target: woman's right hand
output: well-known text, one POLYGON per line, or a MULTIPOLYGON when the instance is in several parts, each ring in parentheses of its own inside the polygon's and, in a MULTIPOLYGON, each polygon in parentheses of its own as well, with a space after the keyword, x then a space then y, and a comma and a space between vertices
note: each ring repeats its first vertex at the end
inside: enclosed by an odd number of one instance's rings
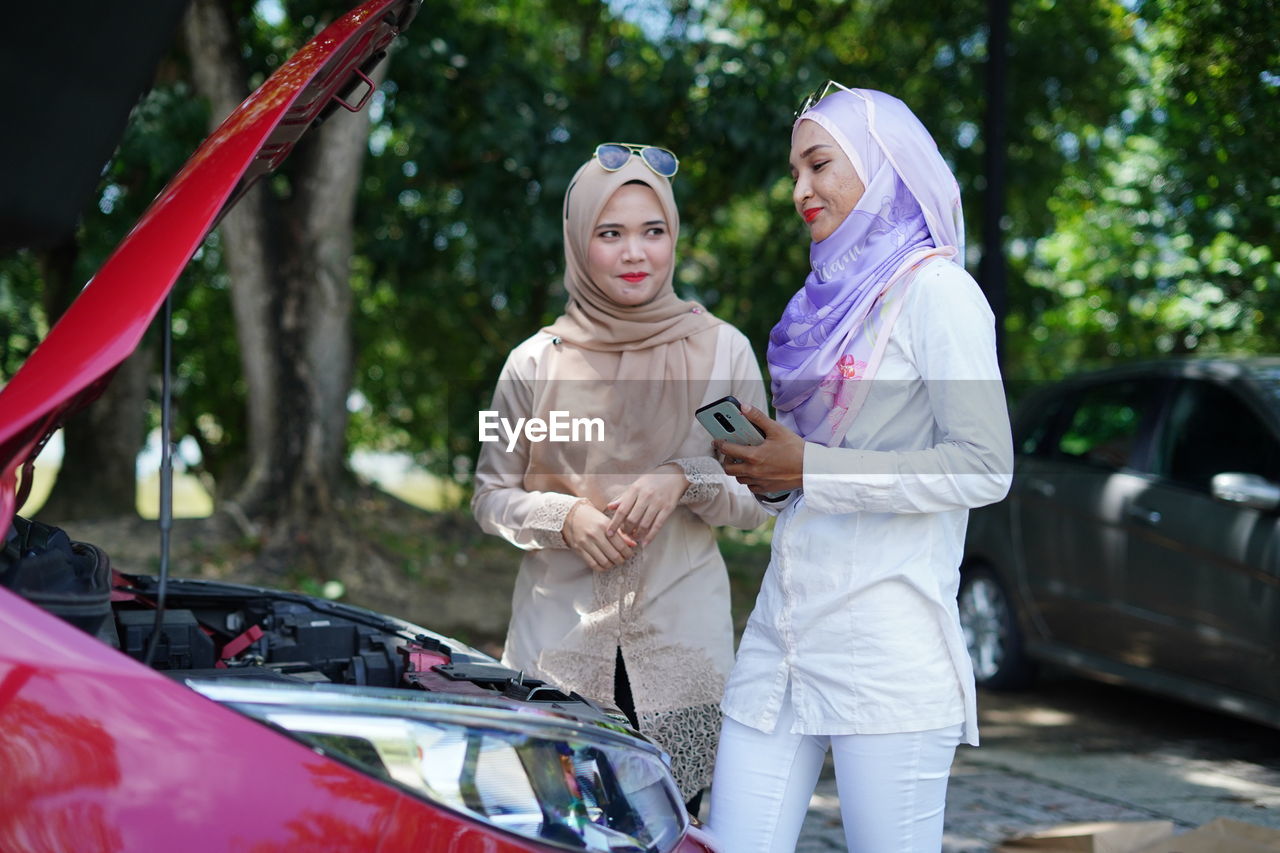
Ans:
POLYGON ((589 568, 597 572, 603 572, 620 565, 632 556, 638 543, 620 530, 610 535, 609 529, 611 519, 585 499, 574 505, 565 520, 561 533, 566 544, 585 561, 589 568))
POLYGON ((722 463, 723 470, 758 495, 773 492, 792 491, 803 487, 803 477, 805 442, 799 435, 752 406, 741 406, 742 414, 765 435, 764 443, 752 446, 735 444, 722 440, 712 442, 716 452, 727 458, 722 463))

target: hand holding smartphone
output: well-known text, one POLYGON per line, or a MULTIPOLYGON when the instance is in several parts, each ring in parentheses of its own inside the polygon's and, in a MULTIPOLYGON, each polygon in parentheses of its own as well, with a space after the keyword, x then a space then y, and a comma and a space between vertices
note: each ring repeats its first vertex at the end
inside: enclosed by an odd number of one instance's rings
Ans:
MULTIPOLYGON (((741 445, 756 446, 764 443, 765 435, 741 412, 741 405, 735 397, 730 395, 719 399, 696 410, 694 416, 713 438, 741 445)), ((790 491, 759 494, 761 498, 768 501, 780 501, 790 494, 790 491)))

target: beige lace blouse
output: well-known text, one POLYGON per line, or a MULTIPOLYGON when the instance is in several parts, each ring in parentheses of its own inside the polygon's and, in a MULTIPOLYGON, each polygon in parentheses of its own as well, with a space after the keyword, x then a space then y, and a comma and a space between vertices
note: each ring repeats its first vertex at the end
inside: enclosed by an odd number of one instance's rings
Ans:
MULTIPOLYGON (((673 460, 683 468, 691 485, 653 542, 620 567, 596 574, 566 545, 560 533, 566 516, 578 498, 567 494, 526 491, 523 486, 529 447, 523 440, 508 452, 505 442, 484 443, 478 464, 472 509, 481 527, 525 550, 513 592, 512 614, 503 657, 504 664, 555 685, 616 706, 613 688, 617 647, 622 649, 641 730, 670 754, 680 790, 689 798, 709 783, 720 723, 718 707, 733 660, 733 635, 727 574, 716 543, 713 526, 755 527, 767 517, 749 491, 724 473, 712 456, 711 439, 690 414, 685 422, 670 425, 686 435, 673 460)), ((713 370, 703 403, 731 394, 763 410, 766 398, 759 369, 746 337, 727 324, 720 327, 713 370)), ((500 377, 491 409, 520 413, 543 352, 559 343, 541 331, 511 351, 500 377)))

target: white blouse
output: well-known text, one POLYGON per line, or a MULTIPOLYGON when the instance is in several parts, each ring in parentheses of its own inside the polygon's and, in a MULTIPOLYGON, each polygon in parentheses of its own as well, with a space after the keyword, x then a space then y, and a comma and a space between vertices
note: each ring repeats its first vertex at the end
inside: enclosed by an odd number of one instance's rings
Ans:
MULTIPOLYGON (((530 448, 523 439, 508 453, 505 442, 482 445, 471 509, 482 528, 524 549, 512 599, 512 613, 502 663, 565 689, 605 702, 613 702, 616 649, 621 647, 641 729, 671 754, 678 780, 687 797, 708 784, 719 724, 718 706, 733 659, 733 631, 727 574, 712 526, 756 527, 768 517, 748 490, 726 474, 712 456, 711 438, 689 413, 686 421, 670 425, 684 437, 675 454, 691 485, 654 540, 624 564, 605 572, 594 572, 564 543, 561 533, 567 512, 579 499, 574 495, 526 490, 523 484, 530 448)), ((726 323, 719 327, 715 357, 703 404, 731 394, 743 402, 763 408, 766 396, 759 368, 746 337, 726 323)), ((500 377, 491 408, 510 418, 531 415, 532 389, 546 348, 563 345, 541 331, 511 351, 500 377)))
MULTIPOLYGON (((805 444, 803 486, 785 501, 765 508, 778 513, 770 565, 741 643, 722 706, 725 715, 762 731, 772 732, 788 685, 795 711, 794 733, 828 735, 920 731, 965 723, 965 742, 978 744, 974 679, 960 625, 956 600, 968 509, 999 501, 1010 489, 1013 445, 996 356, 993 316, 977 283, 951 261, 933 261, 908 282, 904 302, 867 399, 840 447, 805 444)), ((794 428, 784 412, 781 421, 794 428)))

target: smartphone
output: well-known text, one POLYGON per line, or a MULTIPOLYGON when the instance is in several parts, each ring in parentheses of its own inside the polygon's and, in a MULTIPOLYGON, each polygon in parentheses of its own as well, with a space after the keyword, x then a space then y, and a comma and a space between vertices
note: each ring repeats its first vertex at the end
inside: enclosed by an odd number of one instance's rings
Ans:
MULTIPOLYGON (((723 397, 696 410, 695 418, 713 438, 748 446, 755 446, 764 442, 764 434, 742 414, 739 401, 732 395, 723 397)), ((769 501, 780 501, 790 494, 790 491, 762 493, 758 496, 769 501)))

